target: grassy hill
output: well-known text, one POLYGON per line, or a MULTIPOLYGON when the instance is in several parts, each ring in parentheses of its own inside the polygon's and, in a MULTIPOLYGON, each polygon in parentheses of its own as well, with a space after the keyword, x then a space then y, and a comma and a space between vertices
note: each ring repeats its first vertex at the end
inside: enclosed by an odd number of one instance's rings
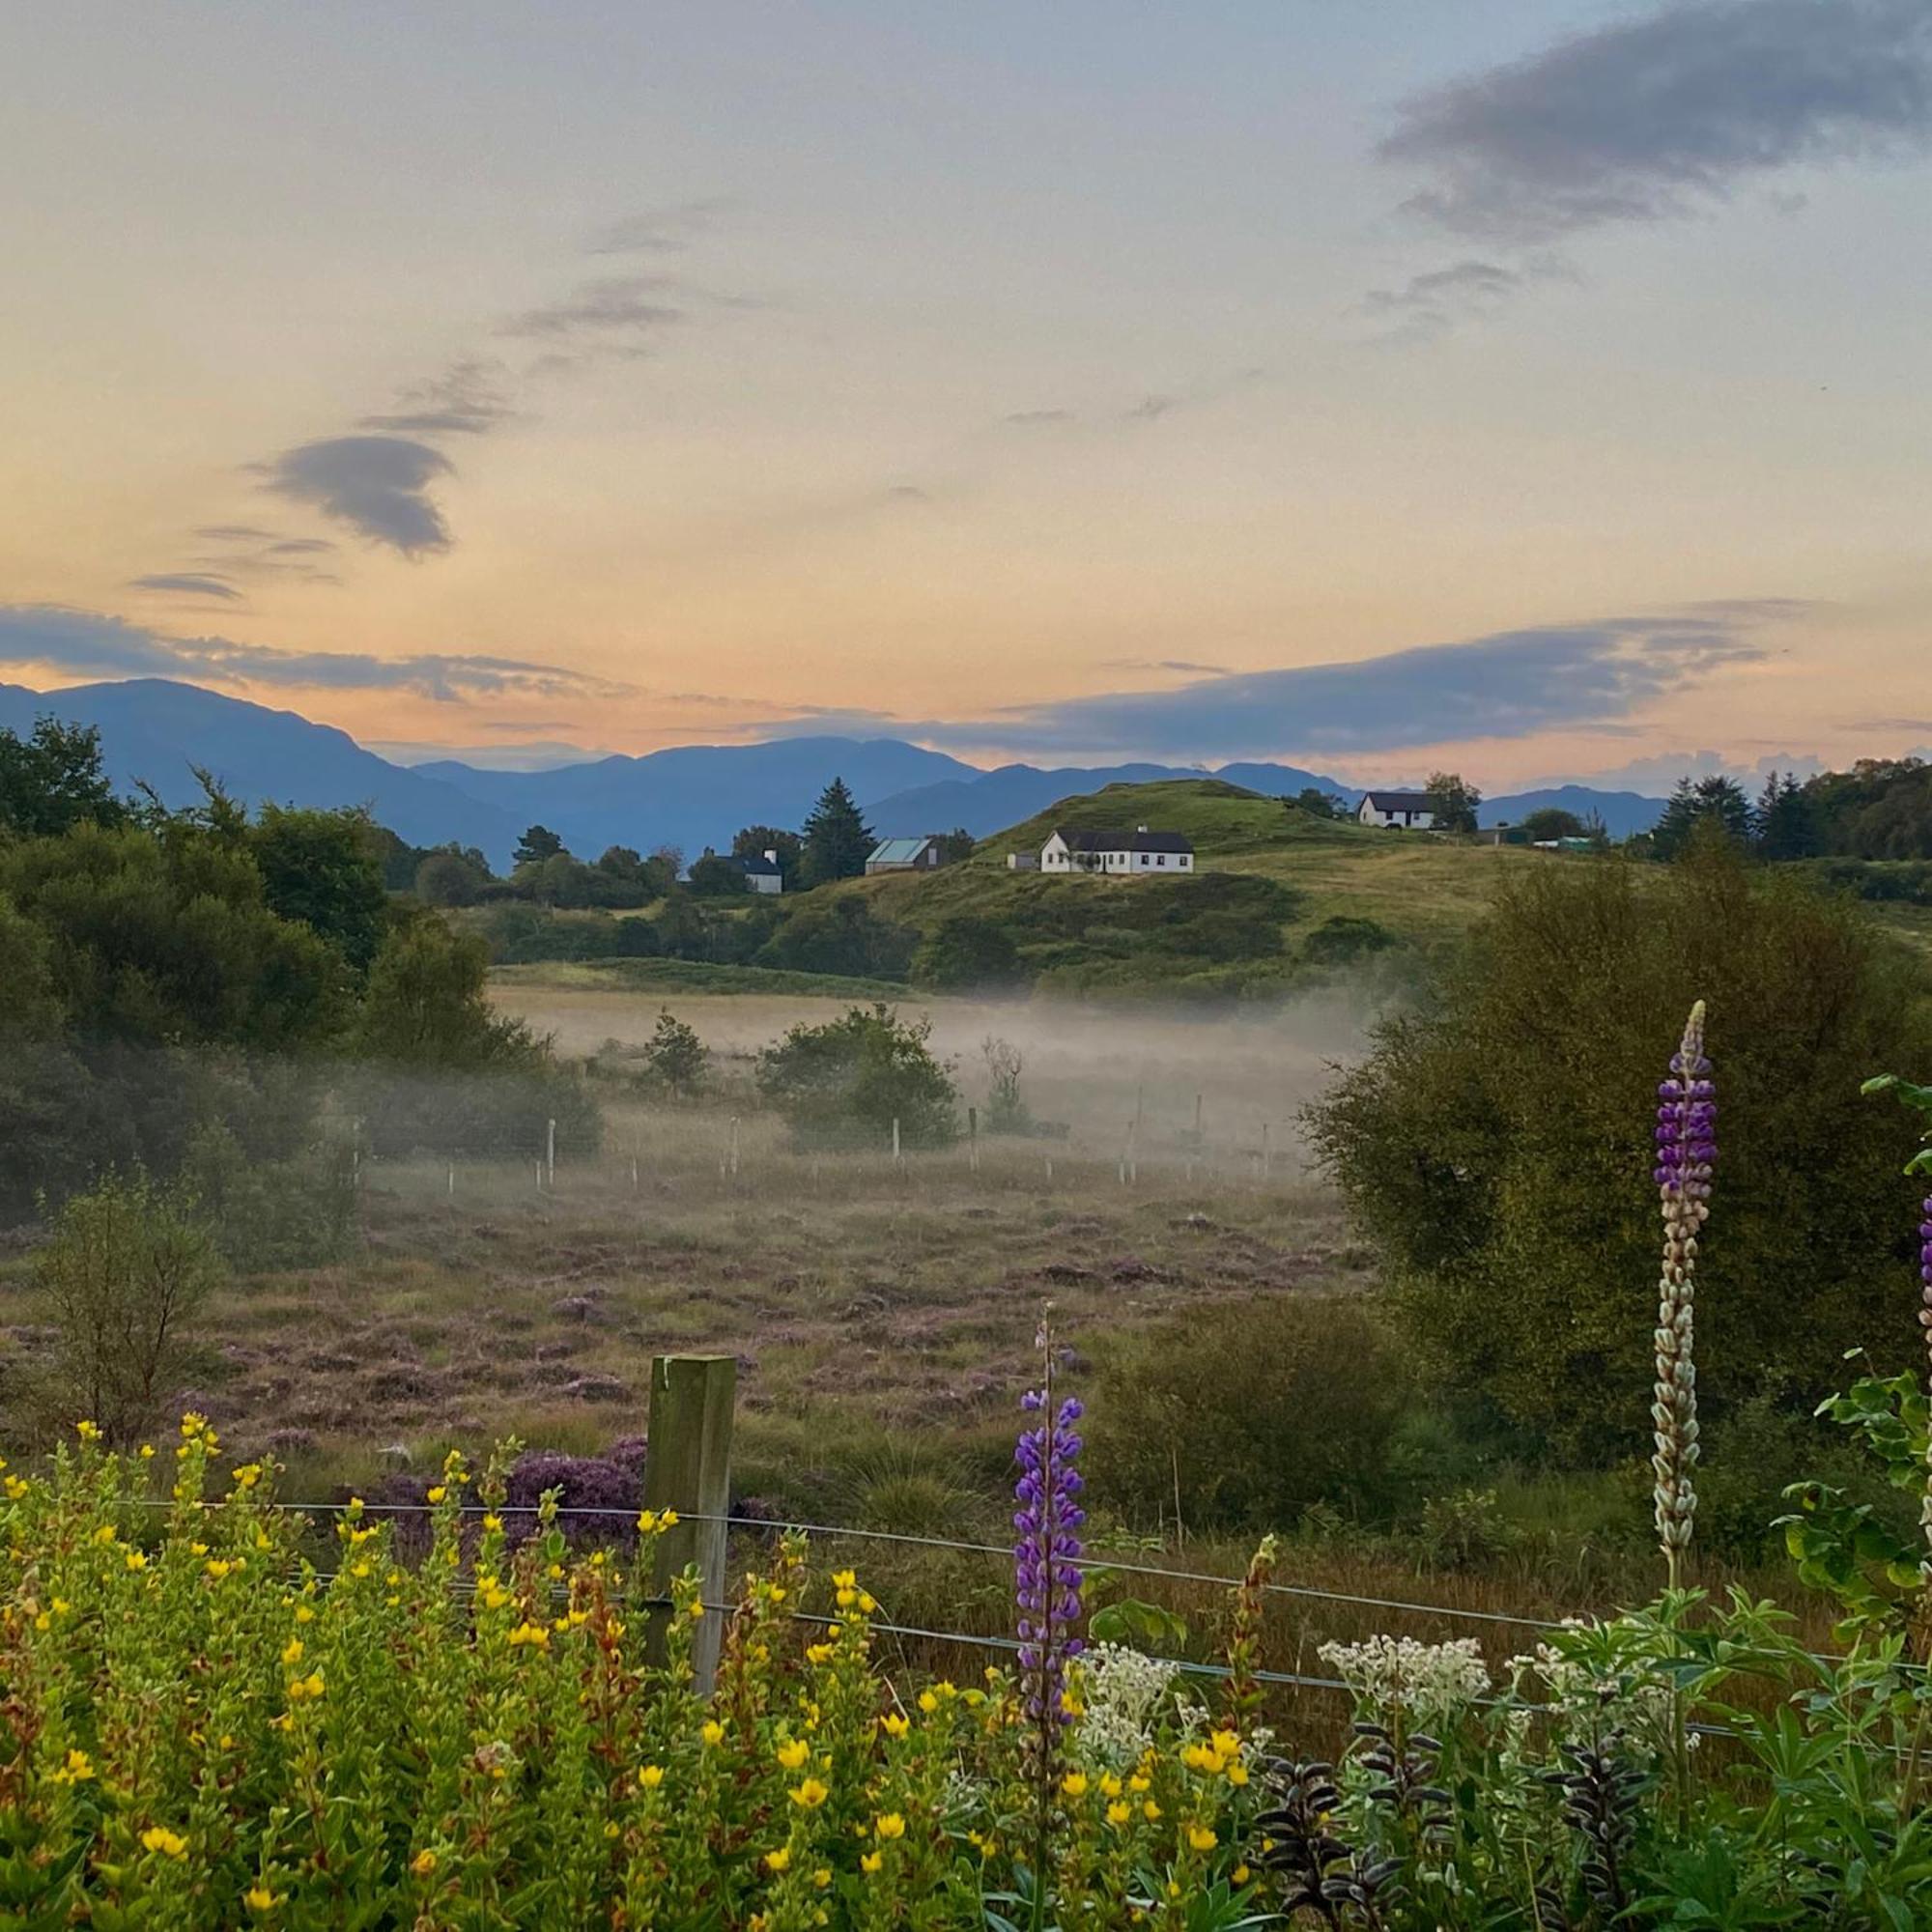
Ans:
POLYGON ((1327 820, 1213 778, 1116 785, 1066 800, 980 843, 968 861, 930 875, 884 875, 831 890, 865 894, 876 913, 933 934, 949 920, 971 919, 997 925, 1014 940, 1026 972, 1044 989, 1265 994, 1347 970, 1383 975, 1400 971, 1463 932, 1483 910, 1502 866, 1567 862, 1519 848, 1479 847, 1327 820), (1050 877, 1007 869, 1008 852, 1037 850, 1055 827, 1100 829, 1142 825, 1185 833, 1196 846, 1198 871, 1190 878, 1050 877))

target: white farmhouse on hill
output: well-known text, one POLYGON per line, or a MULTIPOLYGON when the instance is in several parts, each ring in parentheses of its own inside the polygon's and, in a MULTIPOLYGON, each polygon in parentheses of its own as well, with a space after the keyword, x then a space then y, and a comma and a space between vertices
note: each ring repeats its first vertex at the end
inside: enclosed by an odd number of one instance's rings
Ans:
POLYGON ((1428 792, 1370 790, 1363 795, 1356 813, 1359 822, 1372 827, 1431 830, 1435 823, 1434 804, 1428 792))
POLYGON ((1056 829, 1042 846, 1037 867, 1042 873, 1061 875, 1086 873, 1124 876, 1190 874, 1194 868, 1194 849, 1189 839, 1178 833, 1152 831, 1144 825, 1131 832, 1056 829))

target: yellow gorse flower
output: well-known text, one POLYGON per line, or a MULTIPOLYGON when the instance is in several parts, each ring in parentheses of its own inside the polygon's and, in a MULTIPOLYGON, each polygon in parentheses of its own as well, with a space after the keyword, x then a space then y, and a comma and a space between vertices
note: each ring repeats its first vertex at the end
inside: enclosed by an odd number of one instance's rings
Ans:
POLYGON ((777 1759, 781 1767, 788 1771, 796 1771, 803 1767, 809 1755, 809 1747, 803 1740, 794 1740, 780 1746, 776 1753, 777 1759))
POLYGON ((141 1833, 140 1842, 146 1850, 176 1860, 185 1858, 188 1848, 186 1839, 168 1829, 156 1826, 141 1833))
POLYGON ((791 1788, 788 1795, 794 1804, 804 1808, 814 1809, 822 1805, 830 1796, 829 1787, 816 1776, 808 1776, 796 1787, 791 1788))
POLYGON ((509 1633, 507 1641, 511 1647, 535 1646, 541 1648, 548 1648, 551 1632, 543 1626, 526 1620, 515 1628, 509 1633))
POLYGON ((896 1840, 904 1836, 906 1827, 903 1816, 895 1811, 878 1816, 875 1820, 874 1829, 876 1836, 883 1840, 896 1840))

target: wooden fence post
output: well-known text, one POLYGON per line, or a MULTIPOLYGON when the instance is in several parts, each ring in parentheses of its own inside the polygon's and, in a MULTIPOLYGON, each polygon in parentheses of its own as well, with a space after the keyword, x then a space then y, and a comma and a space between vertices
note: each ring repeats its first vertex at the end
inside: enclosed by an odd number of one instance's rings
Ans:
MULTIPOLYGON (((730 1489, 729 1466, 735 1393, 736 1358, 729 1356, 658 1356, 652 1362, 644 1476, 644 1507, 654 1511, 674 1510, 681 1519, 674 1528, 655 1539, 651 1594, 668 1598, 672 1580, 695 1563, 699 1573, 701 1600, 708 1605, 723 1605, 730 1489)), ((723 1634, 723 1611, 709 1610, 696 1628, 691 1658, 698 1694, 708 1696, 714 1685, 723 1634)), ((652 1610, 646 1634, 646 1655, 654 1662, 663 1662, 669 1610, 652 1610)))
POLYGON ((900 1119, 895 1116, 892 1122, 892 1154, 894 1162, 897 1164, 902 1161, 900 1119))
POLYGON ((968 1107, 969 1172, 977 1174, 979 1170, 978 1126, 978 1115, 976 1106, 968 1107))
POLYGON ((556 1121, 553 1118, 547 1122, 546 1164, 546 1176, 549 1186, 554 1189, 556 1139, 556 1121))

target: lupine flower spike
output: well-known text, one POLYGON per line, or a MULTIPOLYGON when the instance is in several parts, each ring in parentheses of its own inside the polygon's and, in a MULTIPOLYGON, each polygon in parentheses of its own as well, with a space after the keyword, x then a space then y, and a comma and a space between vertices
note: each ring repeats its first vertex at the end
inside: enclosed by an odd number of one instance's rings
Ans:
POLYGON ((1677 1587, 1691 1536, 1695 1509, 1694 1469, 1699 1455, 1693 1339, 1693 1280, 1700 1230, 1708 1218, 1715 1148, 1716 1103, 1711 1063, 1704 1054, 1705 1006, 1701 1000, 1693 1005, 1667 1079, 1659 1087, 1656 1182, 1660 1190, 1664 1235, 1655 1344, 1656 1373, 1653 1406, 1655 1520, 1671 1588, 1677 1587))
POLYGON ((1015 1490, 1015 1594, 1024 1711, 1029 1723, 1028 1773, 1036 1800, 1036 1912, 1044 1905, 1046 1861, 1062 1728, 1071 1719, 1065 1664, 1083 1649, 1079 1630, 1082 1608, 1079 1531, 1086 1516, 1078 1500, 1084 1484, 1074 1463, 1082 1444, 1076 1427, 1083 1410, 1077 1398, 1055 1399, 1055 1348, 1050 1328, 1043 1320, 1035 1341, 1043 1363, 1041 1386, 1023 1395, 1022 1408, 1040 1420, 1021 1435, 1015 1451, 1020 1473, 1015 1490))

